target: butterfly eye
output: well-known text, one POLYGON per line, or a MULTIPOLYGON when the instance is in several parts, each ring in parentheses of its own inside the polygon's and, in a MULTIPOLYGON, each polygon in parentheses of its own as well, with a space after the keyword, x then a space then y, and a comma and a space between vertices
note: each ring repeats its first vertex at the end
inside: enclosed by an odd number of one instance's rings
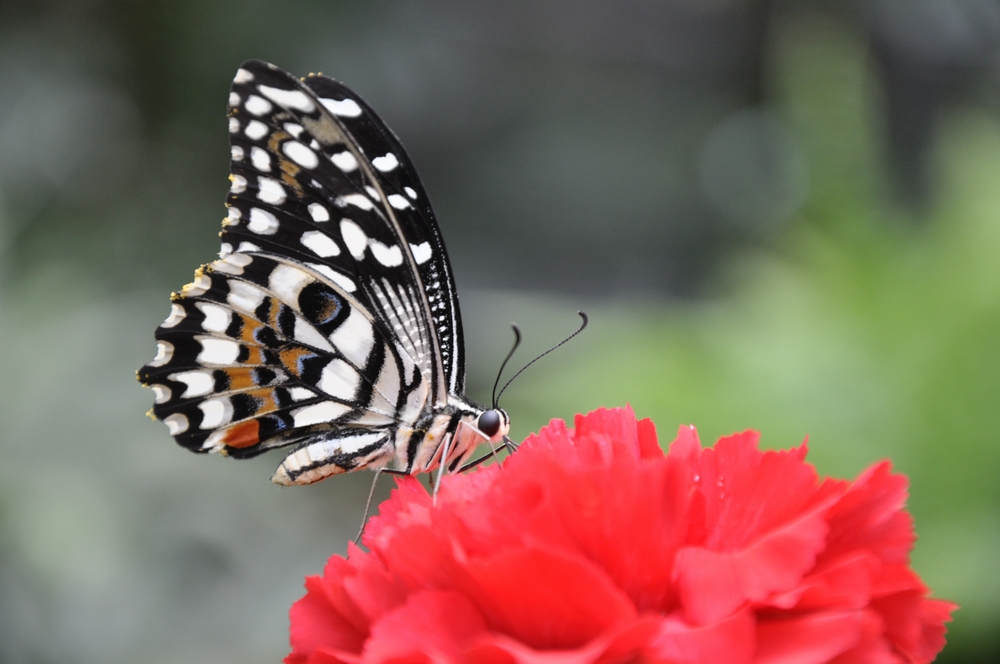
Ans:
POLYGON ((501 418, 500 413, 496 410, 491 409, 486 411, 480 415, 478 422, 478 429, 491 438, 499 432, 501 424, 501 418))

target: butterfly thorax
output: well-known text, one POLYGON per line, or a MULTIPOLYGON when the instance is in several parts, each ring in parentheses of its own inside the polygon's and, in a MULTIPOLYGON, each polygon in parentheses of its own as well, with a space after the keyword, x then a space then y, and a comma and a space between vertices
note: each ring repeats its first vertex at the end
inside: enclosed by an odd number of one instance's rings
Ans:
POLYGON ((451 396, 447 406, 431 410, 412 427, 401 427, 396 433, 397 464, 400 469, 412 474, 432 471, 441 464, 443 455, 447 455, 445 463, 449 472, 459 469, 470 457, 479 444, 501 440, 509 432, 509 418, 504 410, 491 411, 500 414, 500 427, 495 431, 483 431, 479 421, 488 410, 466 400, 451 396))

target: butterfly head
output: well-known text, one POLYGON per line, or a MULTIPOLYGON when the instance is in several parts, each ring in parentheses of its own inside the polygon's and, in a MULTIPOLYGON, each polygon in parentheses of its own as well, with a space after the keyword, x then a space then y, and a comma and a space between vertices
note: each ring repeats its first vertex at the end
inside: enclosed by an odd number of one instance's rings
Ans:
POLYGON ((502 439, 509 433, 510 423, 510 419, 505 410, 498 408, 493 408, 480 413, 475 427, 492 441, 497 441, 502 439))

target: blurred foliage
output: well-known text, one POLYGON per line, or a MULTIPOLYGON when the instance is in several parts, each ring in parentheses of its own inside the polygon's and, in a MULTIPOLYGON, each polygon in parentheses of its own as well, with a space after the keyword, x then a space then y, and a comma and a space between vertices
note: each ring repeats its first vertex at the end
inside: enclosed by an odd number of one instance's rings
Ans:
POLYGON ((262 57, 298 73, 320 69, 356 87, 403 138, 430 190, 455 264, 469 349, 470 395, 485 403, 516 319, 526 334, 524 359, 571 331, 581 307, 592 316, 589 331, 526 372, 503 397, 519 438, 555 417, 626 403, 657 423, 665 445, 680 424, 694 423, 706 443, 735 430, 760 429, 766 446, 789 447, 809 436, 810 458, 825 473, 847 477, 885 456, 910 477, 918 534, 915 565, 938 596, 961 602, 942 662, 1000 661, 1000 444, 1000 133, 995 68, 999 13, 991 2, 940 0, 835 3, 750 1, 577 3, 410 2, 57 1, 0 4, 0 354, 7 378, 0 388, 0 663, 93 662, 274 661, 285 653, 287 607, 300 592, 302 578, 354 536, 370 477, 344 476, 301 490, 282 491, 266 483, 276 458, 238 463, 186 454, 142 415, 152 398, 133 381, 134 370, 152 356, 152 331, 167 312, 167 295, 215 252, 226 175, 225 92, 235 67, 245 57, 262 57))

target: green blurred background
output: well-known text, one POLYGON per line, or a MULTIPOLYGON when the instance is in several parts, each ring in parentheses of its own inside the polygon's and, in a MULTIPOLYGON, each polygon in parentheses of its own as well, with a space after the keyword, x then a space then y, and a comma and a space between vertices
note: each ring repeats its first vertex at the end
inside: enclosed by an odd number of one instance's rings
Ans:
POLYGON ((591 329, 519 378, 504 397, 519 438, 553 418, 624 403, 657 423, 664 443, 682 423, 696 423, 705 442, 742 428, 760 428, 766 446, 789 447, 809 435, 810 457, 823 473, 850 477, 882 457, 909 475, 918 534, 913 564, 938 595, 962 603, 940 662, 1000 662, 1000 31, 1000 4, 973 0, 762 1, 727 0, 312 2, 51 0, 0 3, 0 422, 0 663, 275 662, 287 651, 287 608, 301 593, 302 578, 344 547, 359 523, 370 474, 342 477, 299 490, 268 484, 277 456, 238 463, 190 454, 173 445, 164 427, 143 417, 153 398, 134 381, 134 370, 153 356, 153 330, 169 311, 167 295, 216 253, 229 167, 225 110, 229 82, 241 60, 261 57, 299 75, 318 70, 343 80, 363 95, 403 139, 434 201, 463 297, 471 396, 485 402, 516 319, 527 336, 522 362, 575 328, 577 308, 591 314, 591 329))

